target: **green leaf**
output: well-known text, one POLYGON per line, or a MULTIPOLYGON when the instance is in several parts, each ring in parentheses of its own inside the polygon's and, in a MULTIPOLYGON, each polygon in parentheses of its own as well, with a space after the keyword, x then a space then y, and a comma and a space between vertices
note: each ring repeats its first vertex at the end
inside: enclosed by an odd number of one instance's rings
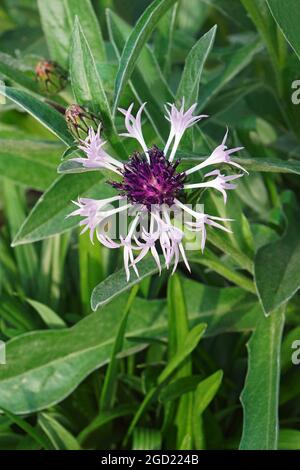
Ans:
POLYGON ((128 429, 125 439, 125 444, 126 444, 134 429, 144 413, 151 403, 159 393, 164 384, 185 361, 197 346, 206 329, 207 325, 203 323, 199 324, 189 331, 183 343, 177 351, 176 354, 172 357, 158 377, 157 381, 157 385, 150 389, 135 414, 128 429))
POLYGON ((38 4, 43 28, 46 38, 48 47, 50 52, 51 58, 67 69, 69 61, 69 53, 74 22, 76 16, 80 17, 83 29, 89 41, 96 59, 100 61, 105 61, 105 54, 104 43, 96 16, 93 10, 90 0, 53 0, 49 3, 42 0, 38 0, 38 4))
POLYGON ((219 370, 207 378, 200 382, 195 391, 195 401, 194 408, 195 414, 200 415, 203 413, 215 396, 221 384, 223 376, 223 371, 219 370))
POLYGON ((174 401, 182 395, 191 391, 195 390, 201 379, 201 375, 188 375, 190 376, 182 377, 176 379, 165 385, 160 394, 159 399, 162 403, 169 401, 174 401))
POLYGON ((46 305, 45 305, 40 302, 30 299, 26 299, 29 304, 33 307, 42 319, 44 323, 49 327, 47 328, 54 328, 52 329, 66 327, 66 325, 63 319, 59 317, 59 315, 51 309, 46 305))
POLYGON ((105 375, 104 381, 101 393, 100 402, 100 409, 104 410, 112 407, 114 398, 114 388, 117 376, 118 364, 118 360, 117 356, 122 350, 124 341, 128 318, 132 304, 137 294, 139 286, 134 286, 129 296, 129 298, 124 310, 113 347, 112 353, 107 371, 105 375))
POLYGON ((188 255, 188 261, 196 263, 202 265, 206 267, 238 286, 241 287, 247 291, 256 294, 256 288, 254 283, 252 279, 247 276, 243 275, 239 270, 229 266, 223 258, 221 258, 206 247, 204 253, 195 252, 188 255))
POLYGON ((32 95, 24 91, 10 87, 0 87, 0 93, 13 101, 30 114, 66 144, 71 146, 73 142, 73 138, 69 132, 63 115, 58 112, 57 110, 45 103, 39 100, 32 95))
POLYGON ((10 55, 0 52, 0 73, 4 75, 4 77, 34 92, 39 92, 38 84, 35 79, 35 75, 33 70, 23 65, 20 59, 16 59, 10 55))
POLYGON ((119 157, 123 158, 127 158, 127 154, 124 149, 117 134, 112 118, 109 104, 100 75, 90 48, 82 29, 78 18, 76 18, 74 29, 71 53, 71 78, 74 95, 78 103, 87 104, 89 108, 95 112, 99 112, 103 121, 105 132, 109 139, 110 144, 116 151, 120 153, 119 157))
POLYGON ((70 31, 72 32, 76 17, 80 18, 80 23, 84 34, 88 42, 93 55, 96 61, 105 62, 106 60, 105 43, 101 31, 100 26, 94 11, 91 0, 63 0, 66 10, 69 21, 70 27, 70 31))
POLYGON ((202 415, 211 402, 214 398, 221 384, 223 376, 223 372, 220 370, 210 376, 200 382, 196 389, 194 393, 194 404, 192 418, 192 431, 194 436, 196 448, 200 450, 203 449, 204 434, 203 431, 203 420, 202 415))
MULTIPOLYGON (((86 317, 70 329, 45 330, 22 335, 6 343, 7 364, 0 367, 0 404, 17 414, 28 413, 46 408, 62 400, 72 392, 84 378, 94 370, 106 364, 111 356, 118 328, 128 297, 121 296, 94 314, 86 317), (22 380, 22 387, 18 386, 22 380)), ((208 326, 206 334, 210 336, 229 331, 248 331, 254 328, 260 313, 256 299, 237 288, 219 289, 202 285, 194 281, 184 280, 183 287, 187 301, 187 309, 190 327, 201 322, 206 322, 208 326)), ((129 315, 122 355, 132 354, 146 346, 147 338, 167 336, 167 309, 165 300, 152 301, 136 298, 129 315), (137 343, 129 339, 137 337, 143 340, 137 343)))
POLYGON ((133 435, 133 439, 132 450, 157 450, 161 449, 161 442, 162 438, 161 433, 159 430, 144 428, 135 428, 133 435))
MULTIPOLYGON (((166 82, 158 65, 152 50, 147 44, 141 52, 135 68, 133 71, 129 84, 136 99, 140 102, 147 102, 145 113, 158 135, 163 139, 167 139, 169 131, 169 126, 163 114, 163 104, 174 100, 173 95, 166 82)), ((132 30, 128 24, 126 23, 112 11, 107 10, 107 22, 110 39, 114 47, 117 57, 119 57, 132 30)))
POLYGON ((300 450, 300 431, 295 429, 280 429, 279 434, 278 450, 300 450))
POLYGON ((112 421, 118 418, 125 416, 132 415, 134 412, 134 407, 125 405, 120 405, 122 406, 116 407, 112 410, 101 412, 95 419, 91 421, 88 426, 81 431, 77 438, 78 442, 81 444, 88 439, 91 434, 96 431, 103 426, 107 425, 112 421))
POLYGON ((129 79, 135 66, 136 62, 143 47, 146 43, 150 35, 160 19, 166 12, 177 0, 154 0, 143 13, 137 22, 131 34, 126 43, 120 59, 119 69, 117 74, 115 86, 115 96, 113 110, 113 114, 115 114, 120 98, 129 79))
POLYGON ((258 250, 255 259, 255 280, 259 296, 266 314, 267 314, 287 301, 296 293, 300 286, 300 243, 298 225, 300 214, 298 209, 294 214, 288 214, 288 227, 283 237, 277 241, 264 246, 258 250))
MULTIPOLYGON (((12 239, 15 235, 21 222, 25 216, 25 203, 24 192, 22 191, 9 181, 5 180, 3 186, 3 191, 5 207, 11 237, 12 239)), ((34 293, 36 287, 36 280, 38 273, 38 259, 35 247, 31 246, 19 247, 15 250, 15 255, 21 284, 26 292, 34 293)))
POLYGON ((188 332, 188 320, 186 311, 185 298, 181 283, 179 276, 175 273, 172 277, 169 278, 168 285, 168 298, 169 320, 169 336, 168 340, 169 356, 172 357, 185 340, 186 336, 188 332))
POLYGON ((180 83, 177 89, 176 100, 181 100, 184 96, 186 107, 190 107, 194 103, 198 102, 199 87, 204 65, 212 47, 214 42, 217 26, 215 25, 205 34, 198 40, 189 53, 186 59, 185 64, 180 83))
POLYGON ((38 419, 38 423, 45 433, 56 450, 80 450, 79 444, 74 436, 68 431, 54 418, 50 414, 46 413, 41 413, 38 419))
POLYGON ((66 175, 60 176, 50 187, 39 200, 21 227, 13 242, 13 246, 38 241, 57 234, 62 233, 78 225, 78 220, 76 217, 66 218, 67 215, 71 213, 74 208, 72 201, 79 197, 93 197, 101 199, 107 197, 113 193, 113 189, 109 185, 104 184, 101 173, 97 172, 88 172, 84 174, 66 175))
POLYGON ((158 270, 156 263, 152 257, 144 260, 144 262, 139 264, 139 277, 138 279, 134 273, 128 282, 124 268, 112 274, 99 284, 95 288, 92 293, 91 300, 91 305, 93 312, 104 305, 123 292, 126 291, 135 285, 140 283, 143 279, 159 271, 158 270))
POLYGON ((220 73, 206 84, 202 86, 199 92, 199 100, 201 110, 206 107, 209 102, 222 88, 245 68, 252 60, 254 56, 257 52, 261 50, 262 46, 260 41, 256 39, 257 40, 253 41, 237 50, 237 52, 233 53, 221 73, 220 73))
POLYGON ((67 69, 68 63, 69 44, 70 34, 70 25, 66 13, 64 1, 58 0, 54 0, 50 2, 46 2, 43 0, 38 0, 38 6, 41 18, 41 21, 51 58, 67 69))
MULTIPOLYGON (((189 333, 189 325, 185 297, 181 280, 176 272, 174 275, 170 277, 168 284, 168 307, 169 317, 168 340, 168 354, 170 363, 175 354, 182 349, 189 333)), ((192 394, 185 394, 180 398, 176 413, 176 420, 177 434, 176 439, 179 446, 185 435, 192 432, 193 400, 192 394)), ((192 362, 190 356, 176 373, 176 378, 181 377, 189 377, 192 373, 192 362)))
POLYGON ((267 2, 264 0, 241 0, 243 5, 247 11, 249 15, 263 39, 268 49, 270 56, 275 67, 275 70, 278 66, 278 47, 277 38, 278 40, 276 24, 273 19, 268 8, 267 2))
POLYGON ((244 413, 243 433, 240 445, 240 449, 245 450, 276 450, 278 438, 278 413, 279 391, 280 367, 280 353, 282 333, 284 324, 284 309, 282 308, 273 312, 272 316, 266 317, 262 316, 258 322, 257 327, 248 344, 248 370, 243 391, 241 397, 244 413))
POLYGON ((172 54, 174 33, 175 29, 178 9, 178 1, 163 17, 159 22, 157 27, 157 31, 155 36, 154 47, 154 52, 160 67, 165 77, 169 78, 171 72, 172 62, 172 54))
POLYGON ((300 59, 300 44, 298 32, 299 26, 300 17, 299 2, 296 0, 288 0, 288 2, 283 2, 280 0, 266 0, 269 7, 273 16, 284 35, 286 39, 292 47, 300 59))
POLYGON ((212 192, 204 195, 204 203, 207 213, 213 213, 225 218, 233 219, 233 221, 225 224, 233 233, 227 233, 220 230, 207 230, 207 239, 215 246, 221 250, 226 254, 230 255, 233 260, 239 264, 239 266, 251 273, 253 272, 253 264, 254 250, 252 233, 248 221, 244 215, 242 210, 242 206, 239 200, 235 197, 229 197, 225 206, 222 196, 221 198, 217 192, 212 192))
POLYGON ((48 188, 57 177, 56 167, 59 160, 59 156, 62 151, 62 146, 51 142, 44 142, 25 140, 16 140, 0 139, 0 172, 1 176, 26 187, 42 191, 48 188))
POLYGON ((205 331, 207 327, 206 323, 201 323, 188 332, 182 344, 175 354, 171 359, 161 374, 159 375, 157 383, 160 385, 164 383, 174 372, 192 352, 198 344, 205 331))
POLYGON ((39 431, 29 424, 26 420, 19 417, 15 415, 8 410, 2 407, 1 406, 1 410, 9 417, 12 422, 16 424, 19 428, 26 432, 27 434, 33 438, 36 443, 44 449, 48 450, 49 448, 49 444, 47 440, 39 431))

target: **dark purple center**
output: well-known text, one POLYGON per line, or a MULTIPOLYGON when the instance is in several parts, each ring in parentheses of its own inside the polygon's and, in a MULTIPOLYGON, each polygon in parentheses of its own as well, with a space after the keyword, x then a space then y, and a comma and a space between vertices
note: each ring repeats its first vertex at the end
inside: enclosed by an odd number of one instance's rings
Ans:
POLYGON ((128 164, 124 165, 123 176, 123 181, 119 183, 117 182, 111 182, 113 187, 121 191, 121 194, 126 195, 132 203, 145 205, 149 211, 152 205, 159 205, 166 204, 170 206, 174 203, 174 199, 183 188, 184 181, 186 176, 185 173, 175 172, 180 160, 170 163, 165 157, 163 151, 154 146, 148 151, 150 163, 144 154, 136 153, 133 154, 128 164))

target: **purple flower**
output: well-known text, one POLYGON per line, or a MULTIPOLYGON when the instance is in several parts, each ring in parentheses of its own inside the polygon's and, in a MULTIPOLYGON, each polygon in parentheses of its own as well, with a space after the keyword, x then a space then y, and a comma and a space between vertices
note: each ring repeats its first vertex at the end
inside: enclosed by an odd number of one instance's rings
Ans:
POLYGON ((236 185, 231 182, 239 178, 244 174, 224 175, 217 168, 204 176, 205 182, 188 183, 189 175, 208 166, 223 164, 245 171, 240 165, 231 160, 231 155, 242 148, 227 149, 226 143, 228 129, 222 142, 205 161, 184 172, 178 170, 179 160, 173 162, 184 131, 207 116, 193 114, 196 108, 196 103, 184 111, 184 100, 179 110, 173 103, 166 106, 166 118, 171 124, 169 137, 163 150, 154 145, 148 149, 142 133, 142 113, 145 103, 140 107, 136 116, 132 115, 133 103, 127 110, 119 109, 125 117, 125 125, 127 132, 120 135, 136 139, 141 147, 141 151, 136 151, 125 165, 110 155, 104 149, 105 142, 100 135, 100 128, 97 133, 91 128, 88 138, 81 142, 80 148, 87 156, 73 159, 88 169, 104 168, 117 174, 121 180, 108 182, 117 190, 118 196, 102 200, 80 198, 76 203, 77 209, 69 215, 83 217, 80 223, 84 231, 89 230, 92 241, 95 233, 100 243, 111 249, 122 248, 127 281, 130 277, 130 267, 138 274, 138 263, 150 253, 153 257, 161 273, 161 252, 167 269, 173 265, 173 273, 181 258, 190 272, 190 268, 185 252, 185 229, 201 234, 200 248, 203 252, 205 246, 207 225, 230 233, 228 228, 219 222, 227 223, 231 220, 205 214, 202 210, 197 211, 182 202, 183 191, 198 188, 212 188, 222 193, 225 204, 227 199, 227 190, 235 189, 236 185), (120 217, 126 211, 130 211, 127 219, 131 221, 125 233, 120 230, 115 240, 105 231, 105 227, 117 213, 120 217), (182 223, 180 227, 174 223, 179 212, 190 219, 182 223), (116 203, 123 204, 115 208, 116 203), (140 233, 136 234, 140 226, 140 233))
POLYGON ((146 206, 148 210, 154 205, 161 205, 166 204, 170 206, 174 203, 174 198, 177 197, 184 187, 185 173, 175 172, 179 162, 171 163, 165 158, 163 151, 154 146, 147 151, 148 158, 143 154, 136 153, 131 158, 129 163, 125 164, 122 172, 123 180, 121 183, 113 182, 111 184, 130 200, 134 204, 140 204, 146 206))

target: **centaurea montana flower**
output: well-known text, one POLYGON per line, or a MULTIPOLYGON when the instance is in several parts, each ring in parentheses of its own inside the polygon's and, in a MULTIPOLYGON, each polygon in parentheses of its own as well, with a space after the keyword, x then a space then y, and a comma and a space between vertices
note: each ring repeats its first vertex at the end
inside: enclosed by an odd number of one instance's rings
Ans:
POLYGON ((138 274, 137 265, 149 252, 153 257, 161 273, 161 253, 168 269, 172 264, 174 273, 181 258, 189 271, 190 269, 184 246, 184 231, 172 223, 169 210, 182 211, 191 219, 184 224, 184 228, 196 232, 200 232, 201 238, 200 247, 203 253, 206 240, 206 226, 210 226, 227 232, 231 232, 223 223, 232 220, 197 212, 181 201, 182 191, 197 188, 213 188, 222 193, 225 204, 227 200, 227 191, 236 188, 232 181, 241 177, 243 173, 227 176, 216 169, 204 175, 204 181, 197 183, 188 183, 187 179, 189 175, 210 166, 226 164, 247 172, 240 165, 231 160, 231 156, 242 147, 228 149, 226 145, 227 131, 221 144, 204 161, 184 172, 178 171, 179 160, 174 160, 179 145, 186 129, 208 116, 193 114, 196 108, 196 103, 184 111, 184 99, 179 110, 173 103, 166 106, 166 118, 170 123, 170 134, 163 150, 154 145, 150 148, 146 145, 142 130, 142 114, 145 102, 134 117, 132 103, 127 110, 118 109, 125 117, 125 125, 127 132, 120 135, 136 139, 143 151, 136 151, 126 164, 111 156, 104 150, 105 142, 101 135, 101 128, 96 132, 91 128, 86 139, 81 141, 79 148, 85 153, 85 157, 79 157, 72 160, 81 163, 86 169, 106 169, 118 175, 118 181, 107 182, 118 191, 118 195, 102 200, 79 198, 76 210, 69 216, 83 216, 80 224, 83 228, 83 232, 89 230, 92 242, 95 234, 100 243, 111 249, 123 248, 124 264, 128 281, 130 277, 130 267, 138 274), (117 241, 113 240, 105 230, 112 217, 123 212, 128 210, 132 220, 126 234, 119 234, 117 241), (140 234, 136 236, 136 229, 148 215, 147 224, 142 229, 140 234), (105 210, 106 205, 119 202, 119 207, 105 210))

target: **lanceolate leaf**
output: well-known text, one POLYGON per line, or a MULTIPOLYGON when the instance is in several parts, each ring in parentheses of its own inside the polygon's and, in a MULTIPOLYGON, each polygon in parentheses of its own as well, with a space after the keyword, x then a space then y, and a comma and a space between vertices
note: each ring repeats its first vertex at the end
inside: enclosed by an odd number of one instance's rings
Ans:
POLYGON ((201 88, 199 94, 199 105, 201 110, 203 110, 211 99, 231 80, 247 66, 251 61, 253 57, 261 48, 261 44, 259 40, 255 40, 237 50, 238 51, 231 55, 230 59, 223 70, 217 76, 202 87, 201 88))
POLYGON ((258 322, 257 327, 250 340, 248 347, 249 360, 248 361, 248 370, 245 382, 245 386, 241 398, 244 411, 244 418, 243 433, 240 445, 240 450, 276 450, 278 438, 278 415, 280 364, 280 356, 281 340, 284 323, 284 309, 282 308, 273 312, 271 316, 267 317, 261 316, 258 322))
POLYGON ((107 136, 112 147, 115 147, 119 158, 126 158, 127 154, 124 149, 117 134, 112 118, 108 101, 99 72, 101 68, 97 68, 95 61, 88 43, 79 22, 79 18, 76 18, 74 29, 71 53, 71 79, 74 94, 78 103, 83 104, 87 104, 92 111, 100 113, 104 126, 104 131, 107 136))
POLYGON ((39 416, 38 422, 40 426, 48 437, 53 446, 57 450, 79 450, 80 446, 74 436, 57 421, 54 417, 49 414, 45 413, 41 413, 39 416))
POLYGON ((104 44, 99 25, 91 4, 90 0, 52 0, 50 3, 43 0, 38 0, 38 5, 41 17, 42 24, 51 56, 52 59, 56 61, 65 68, 68 68, 70 46, 73 27, 76 15, 80 17, 84 31, 87 36, 97 60, 101 61, 105 60, 105 55, 104 44))
MULTIPOLYGON (((122 296, 96 313, 87 317, 72 328, 68 329, 37 332, 23 335, 7 343, 7 364, 0 367, 0 405, 18 414, 31 412, 48 407, 68 396, 90 372, 108 362, 111 354, 121 316, 127 301, 127 296, 122 296)), ((208 287, 186 279, 182 284, 186 295, 188 315, 191 327, 205 321, 208 326, 206 334, 211 336, 226 331, 246 331, 254 328, 259 314, 256 299, 244 293, 241 289, 233 288, 220 289, 208 287)), ((144 347, 148 338, 165 336, 167 332, 167 312, 166 301, 162 300, 150 301, 137 298, 132 307, 128 322, 123 350, 123 354, 130 354, 144 347), (145 340, 137 343, 129 337, 138 337, 145 340)))
POLYGON ((144 12, 139 19, 126 43, 120 60, 119 69, 116 79, 115 88, 115 97, 113 109, 114 114, 116 110, 122 93, 130 77, 140 53, 143 47, 146 43, 151 33, 164 13, 178 0, 154 0, 144 12))
POLYGON ((41 101, 27 92, 10 87, 0 87, 0 93, 3 94, 21 107, 30 114, 66 144, 71 146, 73 142, 73 138, 69 132, 63 115, 61 114, 55 109, 49 105, 41 101))
MULTIPOLYGON (((174 98, 163 76, 153 52, 147 44, 141 52, 135 68, 133 71, 129 84, 134 95, 140 103, 147 102, 145 113, 153 126, 158 136, 167 139, 169 131, 169 125, 164 116, 163 109, 163 103, 172 102, 174 98)), ((109 34, 117 55, 119 57, 131 32, 131 27, 113 12, 107 9, 107 19, 109 34)))
POLYGON ((18 184, 31 188, 39 190, 44 190, 48 188, 57 177, 56 167, 59 160, 59 156, 63 149, 61 145, 50 142, 44 142, 25 140, 16 140, 0 139, 0 175, 18 184))
POLYGON ((299 2, 296 0, 288 0, 287 2, 283 2, 280 0, 266 0, 273 15, 276 21, 283 33, 287 40, 295 51, 300 60, 300 50, 299 29, 300 15, 299 2))
POLYGON ((255 260, 255 279, 258 292, 264 309, 267 314, 284 303, 291 298, 300 287, 300 254, 299 223, 300 211, 298 210, 293 214, 289 214, 288 221, 288 227, 284 236, 279 240, 264 246, 258 251, 255 260))
POLYGON ((4 75, 4 77, 34 92, 38 92, 38 87, 33 70, 28 68, 21 64, 19 60, 7 54, 0 52, 0 73, 4 75))
POLYGON ((100 307, 111 301, 113 298, 119 295, 123 292, 128 290, 133 286, 139 283, 145 278, 149 276, 158 272, 158 269, 155 261, 152 257, 146 259, 141 263, 139 265, 139 277, 138 279, 134 273, 128 283, 127 281, 126 274, 124 268, 112 274, 108 277, 102 282, 96 286, 92 293, 91 300, 91 304, 92 310, 96 311, 100 307))
POLYGON ((198 94, 200 81, 202 73, 203 67, 211 49, 212 48, 216 32, 216 25, 201 37, 191 50, 186 59, 185 65, 179 85, 177 90, 176 99, 180 101, 183 97, 185 98, 186 108, 198 101, 198 94))
POLYGON ((108 185, 103 183, 103 176, 98 172, 88 172, 84 174, 68 175, 63 175, 59 177, 55 181, 39 200, 21 227, 16 237, 13 242, 14 245, 29 243, 47 238, 47 237, 64 232, 76 226, 80 219, 75 217, 67 218, 65 217, 74 210, 74 205, 71 201, 85 196, 89 197, 102 198, 108 197, 113 193, 113 189, 108 185))

